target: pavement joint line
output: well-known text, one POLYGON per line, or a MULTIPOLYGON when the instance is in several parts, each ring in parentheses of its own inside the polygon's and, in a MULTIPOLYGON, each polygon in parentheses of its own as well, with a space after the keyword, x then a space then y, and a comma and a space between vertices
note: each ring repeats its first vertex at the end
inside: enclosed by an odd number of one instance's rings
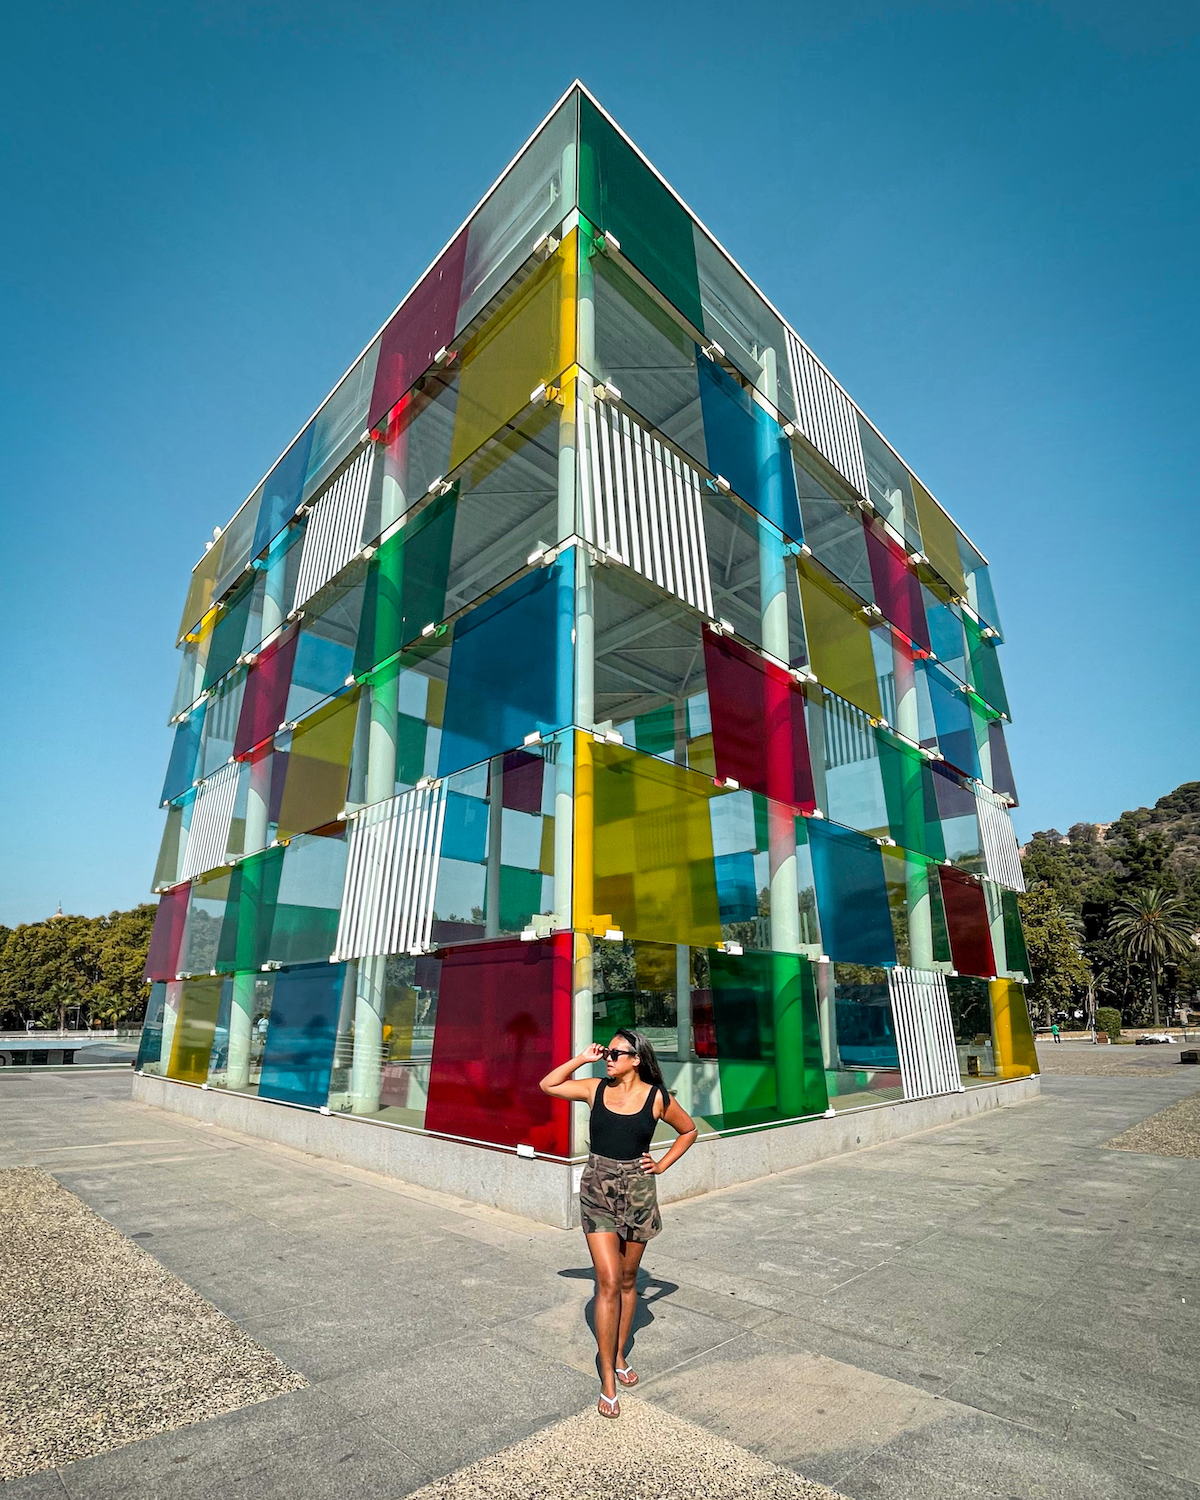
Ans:
POLYGON ((49 1154, 90 1150, 107 1149, 118 1147, 160 1145, 169 1144, 157 1137, 99 1142, 66 1146, 61 1146, 42 1148, 49 1154))

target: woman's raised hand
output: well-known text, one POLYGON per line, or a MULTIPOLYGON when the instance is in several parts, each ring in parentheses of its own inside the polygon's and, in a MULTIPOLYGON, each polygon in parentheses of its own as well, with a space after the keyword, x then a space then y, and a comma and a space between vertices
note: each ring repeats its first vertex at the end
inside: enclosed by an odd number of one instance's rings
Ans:
POLYGON ((586 1047, 580 1055, 580 1065, 593 1063, 601 1059, 604 1055, 605 1049, 599 1044, 593 1042, 586 1047))

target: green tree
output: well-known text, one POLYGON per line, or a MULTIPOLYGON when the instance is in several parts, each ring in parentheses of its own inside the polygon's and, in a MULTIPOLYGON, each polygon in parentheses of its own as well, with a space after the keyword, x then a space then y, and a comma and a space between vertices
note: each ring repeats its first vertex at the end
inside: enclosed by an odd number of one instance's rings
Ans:
POLYGON ((57 916, 39 923, 23 924, 8 932, 0 949, 0 1025, 23 1030, 28 1022, 39 1027, 60 1027, 74 1010, 84 1026, 101 1021, 116 1025, 137 1023, 144 1009, 146 989, 142 979, 155 908, 147 904, 126 912, 114 912, 106 917, 57 916))
POLYGON ((1056 1013, 1067 1010, 1085 995, 1092 976, 1090 967, 1080 952, 1078 921, 1073 912, 1062 904, 1054 887, 1040 880, 1019 898, 1019 902, 1031 972, 1030 998, 1042 1014, 1044 1024, 1048 1024, 1056 1013))
POLYGON ((1147 970, 1154 1025, 1160 1025, 1159 985, 1165 967, 1191 957, 1195 950, 1193 939, 1194 922, 1188 916, 1185 902, 1177 896, 1168 895, 1157 885, 1133 890, 1116 904, 1109 925, 1110 934, 1120 946, 1128 963, 1140 963, 1147 970))

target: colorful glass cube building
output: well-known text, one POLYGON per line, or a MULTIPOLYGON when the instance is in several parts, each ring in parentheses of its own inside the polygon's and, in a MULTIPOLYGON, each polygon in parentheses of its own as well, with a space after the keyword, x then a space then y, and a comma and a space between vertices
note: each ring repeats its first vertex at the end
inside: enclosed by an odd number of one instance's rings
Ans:
POLYGON ((539 1093, 537 1079, 591 1041, 631 1024, 654 1040, 670 1087, 710 1135, 1030 1076, 1037 1068, 1023 988, 1026 975, 998 616, 985 559, 805 345, 581 85, 574 85, 195 567, 180 625, 181 669, 176 693, 141 1073, 565 1161, 586 1153, 586 1115, 539 1093))

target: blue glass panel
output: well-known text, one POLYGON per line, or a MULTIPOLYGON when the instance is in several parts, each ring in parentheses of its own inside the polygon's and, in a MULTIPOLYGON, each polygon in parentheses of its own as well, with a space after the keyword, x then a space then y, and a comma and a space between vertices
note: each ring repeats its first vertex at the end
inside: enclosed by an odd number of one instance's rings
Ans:
POLYGON ((440 853, 442 858, 481 863, 485 860, 487 851, 488 805, 486 801, 454 792, 447 792, 440 853))
POLYGON ((533 571, 473 611, 455 625, 437 774, 446 776, 500 752, 520 748, 526 736, 536 730, 545 733, 571 724, 573 713, 572 649, 574 553, 571 549, 548 568, 533 571))
POLYGON ((807 823, 824 952, 836 961, 874 965, 895 964, 896 953, 881 851, 874 840, 824 820, 809 819, 807 823))
POLYGON ((149 1064, 160 1063, 161 1039, 167 987, 166 983, 160 981, 152 984, 140 1041, 136 1069, 141 1071, 149 1064))
POLYGON ((326 1103, 346 965, 326 963, 283 970, 276 977, 258 1092, 261 1097, 317 1107, 326 1103))
POLYGON ((173 800, 189 788, 195 779, 204 722, 206 705, 202 704, 177 724, 167 771, 159 804, 173 800))
POLYGON ((758 404, 744 388, 715 361, 701 356, 697 362, 705 441, 710 471, 727 479, 734 492, 793 539, 803 539, 791 449, 775 419, 758 404))
POLYGON ((279 461, 264 482, 255 531, 252 555, 257 556, 291 519, 301 501, 313 438, 314 424, 310 423, 279 461))
POLYGON ((961 618, 954 606, 944 602, 927 587, 922 587, 926 615, 932 651, 939 661, 964 682, 966 678, 965 645, 961 618))
POLYGON ((938 748, 947 761, 967 775, 978 778, 980 774, 977 742, 969 703, 963 691, 955 686, 951 679, 936 667, 926 663, 923 667, 935 724, 938 748))
POLYGON ((758 915, 754 855, 750 851, 716 856, 714 861, 721 924, 752 920, 758 915))

